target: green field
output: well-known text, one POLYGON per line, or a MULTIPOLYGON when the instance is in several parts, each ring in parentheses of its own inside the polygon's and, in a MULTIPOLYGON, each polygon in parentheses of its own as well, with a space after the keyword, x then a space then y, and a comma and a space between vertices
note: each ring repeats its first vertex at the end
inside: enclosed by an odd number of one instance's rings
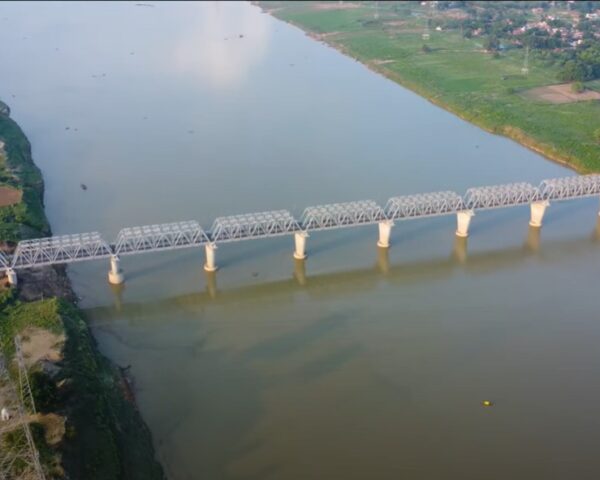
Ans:
MULTIPOLYGON (((535 51, 530 55, 528 76, 521 73, 524 61, 524 49, 504 50, 496 58, 483 50, 484 38, 465 39, 458 31, 430 31, 430 39, 422 39, 425 23, 424 8, 417 3, 405 4, 393 2, 363 2, 352 2, 351 7, 332 1, 325 10, 312 2, 258 2, 260 6, 275 16, 299 27, 390 78, 465 119, 490 131, 508 136, 554 160, 566 163, 581 173, 600 172, 600 142, 594 133, 600 129, 600 101, 596 100, 561 104, 554 104, 529 98, 522 94, 530 88, 558 83, 557 69, 536 58, 535 51)), ((600 90, 600 83, 595 81, 586 86, 592 90, 600 90)))

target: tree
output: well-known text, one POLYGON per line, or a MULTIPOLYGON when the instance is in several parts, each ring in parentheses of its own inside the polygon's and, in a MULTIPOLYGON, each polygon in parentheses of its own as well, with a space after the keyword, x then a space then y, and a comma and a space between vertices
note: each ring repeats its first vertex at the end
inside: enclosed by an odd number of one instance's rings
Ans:
POLYGON ((584 84, 580 81, 575 81, 577 82, 572 83, 571 88, 572 92, 577 93, 582 93, 585 89, 585 88, 584 84))
POLYGON ((600 128, 599 128, 594 131, 594 138, 599 144, 600 142, 600 128))

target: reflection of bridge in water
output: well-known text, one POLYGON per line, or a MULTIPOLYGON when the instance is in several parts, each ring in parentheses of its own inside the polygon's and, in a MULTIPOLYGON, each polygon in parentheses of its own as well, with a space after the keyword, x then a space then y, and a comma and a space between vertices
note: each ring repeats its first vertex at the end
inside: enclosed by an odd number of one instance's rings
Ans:
POLYGON ((473 274, 483 274, 520 265, 528 258, 541 263, 557 262, 565 252, 571 257, 596 251, 600 246, 600 216, 590 237, 544 242, 543 248, 540 241, 540 229, 530 226, 522 245, 504 249, 471 254, 467 253, 467 238, 456 236, 451 254, 446 258, 390 265, 387 249, 378 249, 376 262, 373 267, 327 274, 307 275, 304 261, 296 259, 292 278, 266 283, 249 285, 232 289, 218 290, 216 272, 206 272, 207 283, 205 292, 191 293, 156 301, 124 303, 122 297, 124 286, 112 285, 116 305, 95 307, 85 310, 94 316, 98 316, 105 321, 115 317, 128 316, 139 318, 145 322, 153 316, 171 313, 173 308, 195 310, 204 306, 263 299, 271 301, 275 298, 295 294, 300 291, 319 297, 326 295, 363 292, 376 288, 381 280, 393 285, 414 284, 418 282, 444 280, 460 270, 473 274))
POLYGON ((600 195, 600 174, 544 180, 537 187, 527 183, 520 183, 472 188, 463 195, 450 191, 391 197, 383 208, 370 200, 307 207, 298 221, 289 211, 284 210, 220 217, 215 220, 210 230, 206 231, 195 221, 126 228, 120 231, 115 242, 108 243, 96 232, 20 241, 13 256, 7 257, 0 253, 0 271, 5 271, 11 284, 17 284, 16 269, 110 258, 111 267, 108 276, 110 284, 120 284, 124 282, 119 256, 204 246, 206 256, 205 271, 216 272, 215 253, 217 244, 287 235, 294 235, 295 241, 294 259, 302 261, 306 256, 306 242, 309 232, 378 224, 379 234, 378 247, 388 249, 392 227, 396 221, 457 214, 456 237, 467 237, 470 223, 475 211, 530 205, 530 227, 540 228, 548 202, 574 199, 600 195))

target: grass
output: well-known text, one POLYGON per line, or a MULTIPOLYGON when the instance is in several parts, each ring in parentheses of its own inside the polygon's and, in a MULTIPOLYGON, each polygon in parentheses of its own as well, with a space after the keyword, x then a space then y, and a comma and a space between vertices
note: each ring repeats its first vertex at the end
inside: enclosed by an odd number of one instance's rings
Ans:
MULTIPOLYGON (((557 83, 557 69, 531 55, 528 75, 521 75, 524 57, 523 49, 505 50, 498 59, 483 51, 481 38, 465 39, 456 31, 430 31, 430 40, 423 40, 424 22, 420 5, 415 3, 409 6, 390 2, 379 2, 378 18, 374 18, 374 2, 356 2, 360 7, 344 10, 318 10, 312 2, 258 2, 262 7, 272 11, 273 15, 314 34, 332 34, 320 38, 375 70, 463 118, 489 131, 508 136, 554 160, 565 163, 582 173, 600 172, 600 143, 594 138, 594 131, 600 128, 600 102, 594 101, 560 104, 545 103, 524 97, 521 93, 530 88, 557 83), (426 43, 432 51, 424 53, 422 48, 426 43), (380 60, 394 60, 390 63, 380 64, 380 60)), ((600 83, 596 81, 587 83, 586 88, 600 89, 600 83)))

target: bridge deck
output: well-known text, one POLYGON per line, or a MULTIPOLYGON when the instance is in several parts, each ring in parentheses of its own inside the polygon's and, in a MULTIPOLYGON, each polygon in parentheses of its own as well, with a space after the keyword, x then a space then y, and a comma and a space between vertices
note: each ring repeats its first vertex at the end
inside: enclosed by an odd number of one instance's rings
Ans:
POLYGON ((386 220, 412 219, 451 214, 464 210, 482 210, 523 205, 542 200, 567 200, 600 195, 600 175, 587 175, 545 180, 537 187, 527 183, 516 183, 468 189, 462 198, 457 192, 448 191, 391 197, 383 208, 371 200, 321 205, 306 208, 298 222, 288 210, 269 211, 216 218, 209 232, 204 230, 197 221, 190 221, 125 228, 119 232, 115 242, 108 243, 96 232, 20 241, 12 257, 0 252, 0 271, 105 258, 114 255, 124 255, 202 246, 208 243, 228 242, 295 234, 300 231, 313 231, 373 224, 386 220))

